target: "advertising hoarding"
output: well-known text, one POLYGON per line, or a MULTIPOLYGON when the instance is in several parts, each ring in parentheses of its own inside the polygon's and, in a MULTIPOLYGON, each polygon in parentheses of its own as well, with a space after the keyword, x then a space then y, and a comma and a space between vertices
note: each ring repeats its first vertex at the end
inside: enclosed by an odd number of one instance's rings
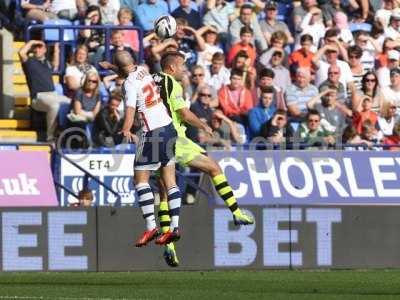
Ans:
POLYGON ((58 204, 54 186, 53 179, 48 158, 48 153, 39 151, 35 152, 9 151, 3 149, 0 153, 1 168, 0 166, 0 207, 16 207, 25 206, 29 207, 36 206, 57 206, 58 204))

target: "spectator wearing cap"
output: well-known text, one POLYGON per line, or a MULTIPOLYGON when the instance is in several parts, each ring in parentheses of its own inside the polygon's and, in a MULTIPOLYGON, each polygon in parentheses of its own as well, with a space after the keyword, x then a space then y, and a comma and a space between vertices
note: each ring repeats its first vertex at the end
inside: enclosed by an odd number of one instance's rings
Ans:
POLYGON ((375 68, 378 69, 381 67, 386 66, 387 66, 388 62, 388 51, 393 50, 394 50, 399 47, 400 47, 400 43, 399 41, 395 41, 390 38, 386 38, 383 40, 382 51, 382 52, 377 55, 375 62, 375 68))
POLYGON ((249 57, 251 61, 251 66, 254 66, 254 61, 255 63, 257 53, 255 48, 251 43, 253 40, 254 36, 254 32, 250 26, 243 26, 240 30, 240 41, 232 46, 229 51, 227 57, 227 65, 231 65, 233 60, 237 54, 241 51, 245 51, 249 57))
MULTIPOLYGON (((306 15, 302 21, 299 26, 299 33, 298 37, 302 35, 307 34, 311 35, 313 38, 314 46, 318 47, 320 40, 324 37, 326 29, 325 28, 324 23, 323 25, 322 13, 320 9, 316 7, 312 7, 306 15)), ((296 43, 297 45, 299 44, 299 40, 298 38, 296 43)))
POLYGON ((380 67, 377 71, 378 80, 380 88, 384 88, 390 86, 391 82, 390 81, 390 70, 399 67, 400 53, 396 50, 389 50, 388 53, 388 62, 386 66, 380 67))
POLYGON ((46 59, 47 47, 43 41, 35 40, 30 40, 18 52, 27 81, 32 102, 31 107, 37 111, 46 112, 47 134, 47 141, 53 142, 55 138, 55 133, 57 126, 57 117, 59 110, 61 104, 69 104, 71 99, 56 93, 52 75, 53 70, 57 70, 59 63, 59 51, 57 47, 55 47, 53 63, 51 63, 46 59), (31 53, 34 55, 29 55, 31 53))
POLYGON ((263 125, 272 117, 275 112, 277 108, 275 104, 277 99, 274 99, 275 93, 273 87, 266 87, 261 89, 261 94, 259 98, 259 103, 253 108, 249 112, 249 121, 250 137, 251 139, 255 137, 260 136, 260 132, 263 125))
POLYGON ((205 68, 205 82, 213 88, 218 91, 223 85, 229 84, 230 80, 230 71, 225 66, 225 55, 222 53, 218 52, 213 55, 211 65, 205 68))
POLYGON ((303 117, 307 112, 307 108, 306 104, 310 99, 319 94, 318 89, 314 85, 310 84, 311 77, 310 70, 303 68, 299 68, 296 72, 296 76, 294 82, 287 88, 285 92, 285 96, 286 102, 290 116, 297 117, 303 117))
POLYGON ((256 46, 259 51, 262 51, 268 48, 267 43, 262 33, 257 19, 252 19, 253 11, 253 6, 247 4, 243 4, 240 9, 240 13, 239 17, 230 24, 229 31, 231 46, 240 41, 240 29, 244 26, 248 25, 253 29, 254 33, 254 41, 251 42, 256 46))
POLYGON ((362 51, 361 62, 365 71, 370 70, 374 68, 375 58, 377 54, 381 52, 381 48, 378 44, 367 32, 363 31, 359 31, 355 36, 355 45, 359 47, 362 51))
POLYGON ((314 58, 314 53, 310 51, 311 48, 313 44, 313 40, 312 36, 308 34, 305 34, 301 36, 300 41, 301 48, 291 53, 288 58, 289 70, 290 68, 292 78, 294 78, 297 69, 300 68, 310 68, 310 70, 313 66, 312 61, 313 56, 314 58))
POLYGON ((388 37, 394 40, 398 40, 400 37, 400 11, 399 9, 395 9, 394 11, 393 9, 390 19, 389 26, 385 28, 384 33, 386 38, 387 37, 388 37))
POLYGON ((391 85, 387 87, 382 89, 382 95, 385 101, 393 101, 396 106, 399 107, 400 105, 400 68, 395 68, 391 70, 390 71, 390 77, 391 85))
POLYGON ((352 73, 350 68, 347 62, 338 59, 338 47, 332 44, 328 44, 324 46, 317 52, 312 61, 314 66, 317 70, 315 80, 316 85, 319 85, 328 78, 328 70, 331 65, 336 65, 340 68, 341 72, 340 82, 347 88, 347 86, 352 84, 353 80, 352 73), (324 56, 325 60, 322 59, 324 56))
POLYGON ((218 92, 218 97, 221 108, 225 115, 231 119, 247 127, 247 115, 249 110, 253 107, 253 103, 252 96, 250 91, 244 87, 242 79, 243 73, 242 71, 234 68, 231 72, 230 80, 230 84, 223 86, 218 92))
POLYGON ((287 35, 287 43, 292 44, 294 41, 293 37, 287 25, 283 22, 277 20, 277 16, 278 12, 277 8, 278 6, 277 2, 273 1, 270 1, 266 3, 264 10, 265 10, 265 19, 260 21, 260 27, 269 45, 270 43, 272 34, 277 31, 282 31, 287 35))
POLYGON ((219 52, 223 53, 223 51, 219 45, 218 44, 218 33, 216 29, 212 26, 207 25, 202 27, 196 32, 203 37, 205 44, 205 49, 202 51, 198 52, 198 56, 197 65, 200 65, 206 67, 210 65, 211 65, 212 56, 216 53, 219 52))
POLYGON ((201 18, 199 12, 191 8, 191 0, 179 0, 179 7, 174 10, 171 14, 173 17, 177 18, 181 18, 187 20, 189 26, 197 30, 201 27, 201 18))
POLYGON ((289 71, 286 67, 283 66, 283 59, 284 53, 282 50, 276 49, 273 53, 269 63, 264 67, 270 68, 273 71, 275 75, 274 77, 273 84, 279 88, 280 90, 285 91, 287 88, 291 83, 291 79, 289 71))
POLYGON ((135 11, 137 18, 138 23, 141 28, 146 32, 153 30, 154 25, 154 21, 158 18, 164 15, 168 15, 169 14, 168 10, 168 6, 166 2, 161 0, 147 0, 139 5, 135 11))
POLYGON ((336 65, 331 65, 328 70, 328 77, 319 87, 319 92, 323 92, 324 91, 330 87, 334 87, 334 88, 337 92, 337 98, 339 102, 344 104, 348 104, 347 94, 343 84, 339 81, 340 75, 340 68, 336 65))

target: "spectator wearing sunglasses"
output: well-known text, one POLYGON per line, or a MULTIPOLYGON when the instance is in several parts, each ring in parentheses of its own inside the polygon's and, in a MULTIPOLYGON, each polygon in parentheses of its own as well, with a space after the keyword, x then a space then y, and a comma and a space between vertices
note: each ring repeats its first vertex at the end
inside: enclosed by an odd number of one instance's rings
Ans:
MULTIPOLYGON (((211 127, 211 120, 213 111, 211 107, 211 100, 213 96, 210 89, 207 85, 199 86, 196 93, 197 97, 194 102, 191 106, 190 109, 198 118, 204 120, 211 127)), ((199 130, 192 126, 188 126, 187 134, 189 138, 194 140, 199 142, 198 137, 199 130)))
POLYGON ((300 139, 299 141, 308 145, 313 146, 331 145, 335 143, 335 139, 332 133, 326 129, 321 125, 321 117, 320 113, 316 110, 311 109, 308 113, 306 117, 306 121, 302 123, 299 127, 298 135, 300 139))

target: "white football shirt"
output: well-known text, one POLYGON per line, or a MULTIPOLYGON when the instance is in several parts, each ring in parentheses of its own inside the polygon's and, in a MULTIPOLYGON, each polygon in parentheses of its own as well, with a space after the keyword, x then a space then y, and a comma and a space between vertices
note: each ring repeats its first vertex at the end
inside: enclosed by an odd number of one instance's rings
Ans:
POLYGON ((137 110, 141 116, 143 130, 147 132, 159 128, 163 127, 171 123, 172 120, 162 100, 157 86, 152 77, 144 67, 138 66, 135 71, 130 73, 123 85, 123 94, 126 107, 131 107, 137 110))

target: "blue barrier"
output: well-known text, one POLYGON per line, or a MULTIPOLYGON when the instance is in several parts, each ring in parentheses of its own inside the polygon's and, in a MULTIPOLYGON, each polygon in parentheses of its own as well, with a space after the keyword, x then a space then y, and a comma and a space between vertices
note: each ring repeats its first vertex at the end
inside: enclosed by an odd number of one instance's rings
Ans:
POLYGON ((66 64, 65 59, 65 45, 73 43, 77 44, 77 40, 72 41, 68 38, 67 41, 60 37, 69 37, 71 35, 76 35, 76 31, 87 29, 91 29, 104 30, 105 34, 105 56, 107 61, 110 61, 111 56, 110 51, 110 42, 111 32, 114 30, 134 30, 138 32, 138 36, 140 45, 139 50, 139 62, 142 62, 144 54, 143 51, 143 32, 141 28, 133 26, 102 25, 60 25, 32 24, 27 27, 25 31, 25 41, 29 41, 31 38, 32 31, 37 30, 42 30, 47 31, 49 37, 49 30, 56 30, 58 31, 58 39, 55 38, 55 33, 51 31, 50 32, 51 41, 58 41, 60 45, 60 65, 59 70, 53 73, 56 74, 61 75, 65 69, 66 64))

